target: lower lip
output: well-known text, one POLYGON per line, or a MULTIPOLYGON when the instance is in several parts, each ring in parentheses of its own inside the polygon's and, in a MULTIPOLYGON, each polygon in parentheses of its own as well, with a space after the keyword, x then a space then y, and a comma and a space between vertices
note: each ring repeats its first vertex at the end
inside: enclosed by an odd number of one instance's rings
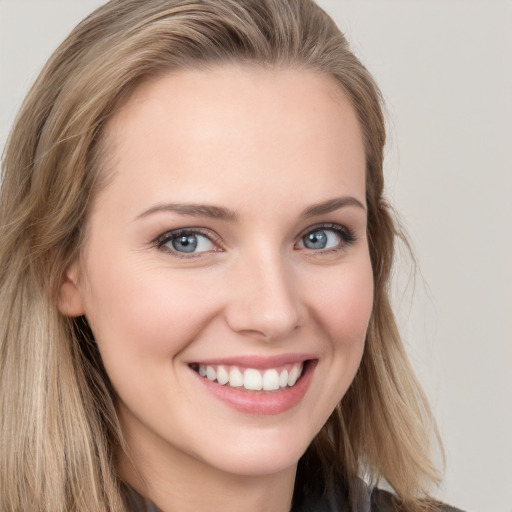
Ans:
POLYGON ((304 370, 301 376, 294 386, 270 392, 263 392, 245 391, 238 388, 233 388, 226 385, 222 385, 202 377, 194 371, 194 373, 207 391, 215 397, 234 409, 248 414, 257 415, 276 415, 284 412, 296 406, 302 399, 308 390, 317 361, 308 361, 304 370))

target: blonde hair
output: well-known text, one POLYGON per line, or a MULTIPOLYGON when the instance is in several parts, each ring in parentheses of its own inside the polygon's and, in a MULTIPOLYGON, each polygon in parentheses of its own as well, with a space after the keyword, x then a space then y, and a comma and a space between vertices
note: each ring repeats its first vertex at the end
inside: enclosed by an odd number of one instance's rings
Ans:
POLYGON ((423 510, 434 506, 428 495, 428 485, 439 478, 431 460, 430 441, 438 435, 429 407, 409 364, 390 307, 389 284, 395 241, 399 234, 383 195, 383 154, 385 131, 380 92, 369 73, 348 47, 348 43, 333 21, 312 0, 112 0, 80 23, 49 60, 26 99, 8 141, 3 161, 3 180, 0 199, 0 408, 0 511, 38 510, 49 511, 124 510, 114 453, 124 445, 115 411, 114 394, 84 319, 69 319, 60 314, 56 304, 59 287, 66 268, 79 255, 91 200, 105 182, 108 148, 101 129, 142 80, 174 70, 226 63, 252 63, 272 67, 300 67, 333 76, 355 108, 362 130, 366 153, 368 230, 375 285, 374 305, 361 366, 350 389, 299 463, 298 483, 306 488, 326 481, 334 486, 337 478, 349 483, 363 476, 375 483, 382 479, 390 484, 406 510, 423 510))

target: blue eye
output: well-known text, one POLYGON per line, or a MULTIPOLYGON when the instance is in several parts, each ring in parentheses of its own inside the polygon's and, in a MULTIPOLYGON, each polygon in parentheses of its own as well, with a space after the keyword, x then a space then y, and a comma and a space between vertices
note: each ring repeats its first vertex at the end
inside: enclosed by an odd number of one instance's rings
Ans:
POLYGON ((339 227, 330 227, 322 226, 304 234, 301 238, 299 243, 299 247, 308 249, 314 251, 318 251, 341 248, 341 246, 352 244, 355 240, 354 235, 346 229, 339 227))
POLYGON ((177 230, 179 231, 167 233, 158 242, 158 247, 161 248, 165 247, 173 252, 176 252, 184 254, 190 254, 206 252, 215 250, 216 246, 207 236, 195 231, 191 231, 177 230))

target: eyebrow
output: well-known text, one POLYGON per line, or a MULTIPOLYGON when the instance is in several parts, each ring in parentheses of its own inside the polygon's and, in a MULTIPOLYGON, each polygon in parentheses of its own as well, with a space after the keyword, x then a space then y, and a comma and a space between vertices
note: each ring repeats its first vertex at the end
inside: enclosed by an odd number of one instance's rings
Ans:
POLYGON ((233 222, 238 219, 238 215, 234 212, 226 208, 212 205, 189 203, 166 203, 157 205, 145 211, 135 218, 138 219, 146 217, 157 212, 167 211, 185 215, 200 217, 206 217, 233 222))
MULTIPOLYGON (((143 218, 155 213, 168 211, 184 215, 199 217, 205 217, 232 222, 236 222, 239 217, 237 213, 226 208, 218 206, 205 204, 187 203, 166 203, 159 204, 145 211, 136 217, 136 219, 143 218)), ((357 199, 351 196, 342 196, 344 197, 335 198, 309 206, 299 216, 303 218, 308 218, 325 214, 330 213, 339 209, 350 206, 359 208, 366 210, 365 206, 357 199)))
POLYGON ((342 208, 351 206, 356 207, 362 209, 366 212, 366 208, 357 198, 350 196, 342 196, 344 197, 335 198, 322 202, 313 205, 305 209, 301 215, 301 217, 306 218, 325 214, 330 213, 337 210, 342 208))

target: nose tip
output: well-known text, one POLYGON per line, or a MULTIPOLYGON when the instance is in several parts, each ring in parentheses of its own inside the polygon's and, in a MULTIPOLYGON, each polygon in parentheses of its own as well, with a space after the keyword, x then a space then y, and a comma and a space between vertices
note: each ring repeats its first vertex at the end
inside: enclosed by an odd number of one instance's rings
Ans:
POLYGON ((243 278, 238 280, 236 293, 227 310, 227 320, 230 327, 236 332, 258 336, 262 339, 270 341, 285 337, 303 325, 305 314, 305 309, 294 285, 292 277, 284 269, 272 270, 268 267, 259 271, 253 267, 243 278))

